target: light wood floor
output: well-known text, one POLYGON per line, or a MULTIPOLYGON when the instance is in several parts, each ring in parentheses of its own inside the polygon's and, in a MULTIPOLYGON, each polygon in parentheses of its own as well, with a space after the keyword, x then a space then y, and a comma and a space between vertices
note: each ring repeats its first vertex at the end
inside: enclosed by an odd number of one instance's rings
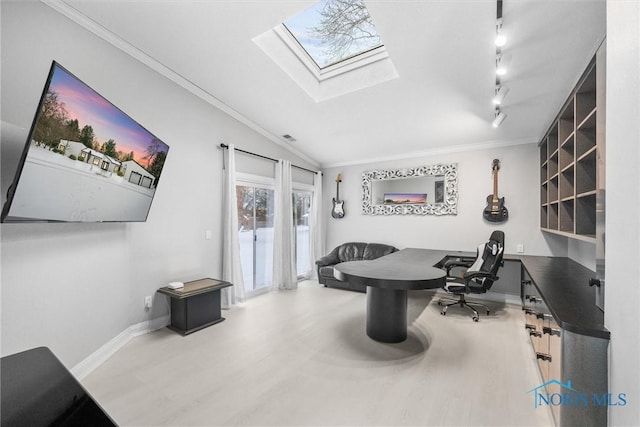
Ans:
POLYGON ((474 324, 464 310, 451 308, 447 316, 441 316, 433 292, 411 291, 409 302, 409 338, 402 344, 382 344, 369 339, 365 333, 366 294, 320 287, 316 282, 306 281, 297 290, 266 294, 223 312, 226 321, 185 337, 164 329, 135 338, 83 381, 86 388, 121 426, 360 426, 431 425, 436 426, 504 425, 553 425, 546 409, 534 409, 533 397, 526 392, 541 384, 524 327, 524 318, 520 308, 490 303, 495 312, 474 324))

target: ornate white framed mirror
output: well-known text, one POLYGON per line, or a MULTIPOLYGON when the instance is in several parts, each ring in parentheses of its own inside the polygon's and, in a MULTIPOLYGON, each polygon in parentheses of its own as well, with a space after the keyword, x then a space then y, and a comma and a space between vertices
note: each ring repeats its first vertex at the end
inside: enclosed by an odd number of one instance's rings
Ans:
POLYGON ((407 214, 430 215, 456 215, 458 198, 457 163, 450 164, 438 164, 408 168, 365 171, 362 175, 362 213, 369 215, 398 215, 407 214))

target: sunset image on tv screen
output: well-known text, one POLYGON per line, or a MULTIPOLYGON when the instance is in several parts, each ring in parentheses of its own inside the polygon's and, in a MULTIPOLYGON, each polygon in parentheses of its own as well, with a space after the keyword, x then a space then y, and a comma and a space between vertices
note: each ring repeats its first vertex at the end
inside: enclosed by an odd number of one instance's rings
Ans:
POLYGON ((169 148, 166 144, 54 61, 40 104, 36 122, 29 136, 26 158, 16 185, 8 215, 16 219, 54 221, 93 222, 100 221, 145 221, 163 169, 169 148))

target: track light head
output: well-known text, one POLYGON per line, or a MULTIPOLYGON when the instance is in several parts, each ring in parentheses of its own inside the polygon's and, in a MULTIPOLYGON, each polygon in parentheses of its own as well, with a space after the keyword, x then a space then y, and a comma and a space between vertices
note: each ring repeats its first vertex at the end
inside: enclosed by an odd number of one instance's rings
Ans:
POLYGON ((505 114, 497 108, 496 111, 496 113, 494 121, 493 120, 492 125, 494 128, 498 128, 506 118, 507 117, 506 114, 505 114))
POLYGON ((496 75, 501 76, 503 76, 507 74, 509 66, 509 58, 501 53, 497 53, 496 56, 496 75))
POLYGON ((501 105, 504 99, 508 93, 509 92, 509 88, 504 86, 497 86, 496 88, 496 92, 494 97, 491 102, 495 105, 501 105))
POLYGON ((496 23, 496 34, 495 45, 498 47, 503 47, 506 43, 507 40, 506 37, 502 31, 503 19, 499 18, 496 23))

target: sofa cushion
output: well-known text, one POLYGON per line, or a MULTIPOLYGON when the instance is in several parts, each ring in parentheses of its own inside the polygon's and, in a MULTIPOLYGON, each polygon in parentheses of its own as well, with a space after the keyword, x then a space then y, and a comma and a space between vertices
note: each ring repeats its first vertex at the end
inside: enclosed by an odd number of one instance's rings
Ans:
POLYGON ((357 242, 353 242, 349 243, 346 243, 340 246, 338 250, 338 257, 341 262, 353 261, 362 260, 365 248, 367 245, 367 243, 357 242))
POLYGON ((396 248, 390 245, 374 243, 369 243, 371 244, 367 244, 364 250, 362 259, 367 260, 372 260, 392 253, 396 251, 396 248))

